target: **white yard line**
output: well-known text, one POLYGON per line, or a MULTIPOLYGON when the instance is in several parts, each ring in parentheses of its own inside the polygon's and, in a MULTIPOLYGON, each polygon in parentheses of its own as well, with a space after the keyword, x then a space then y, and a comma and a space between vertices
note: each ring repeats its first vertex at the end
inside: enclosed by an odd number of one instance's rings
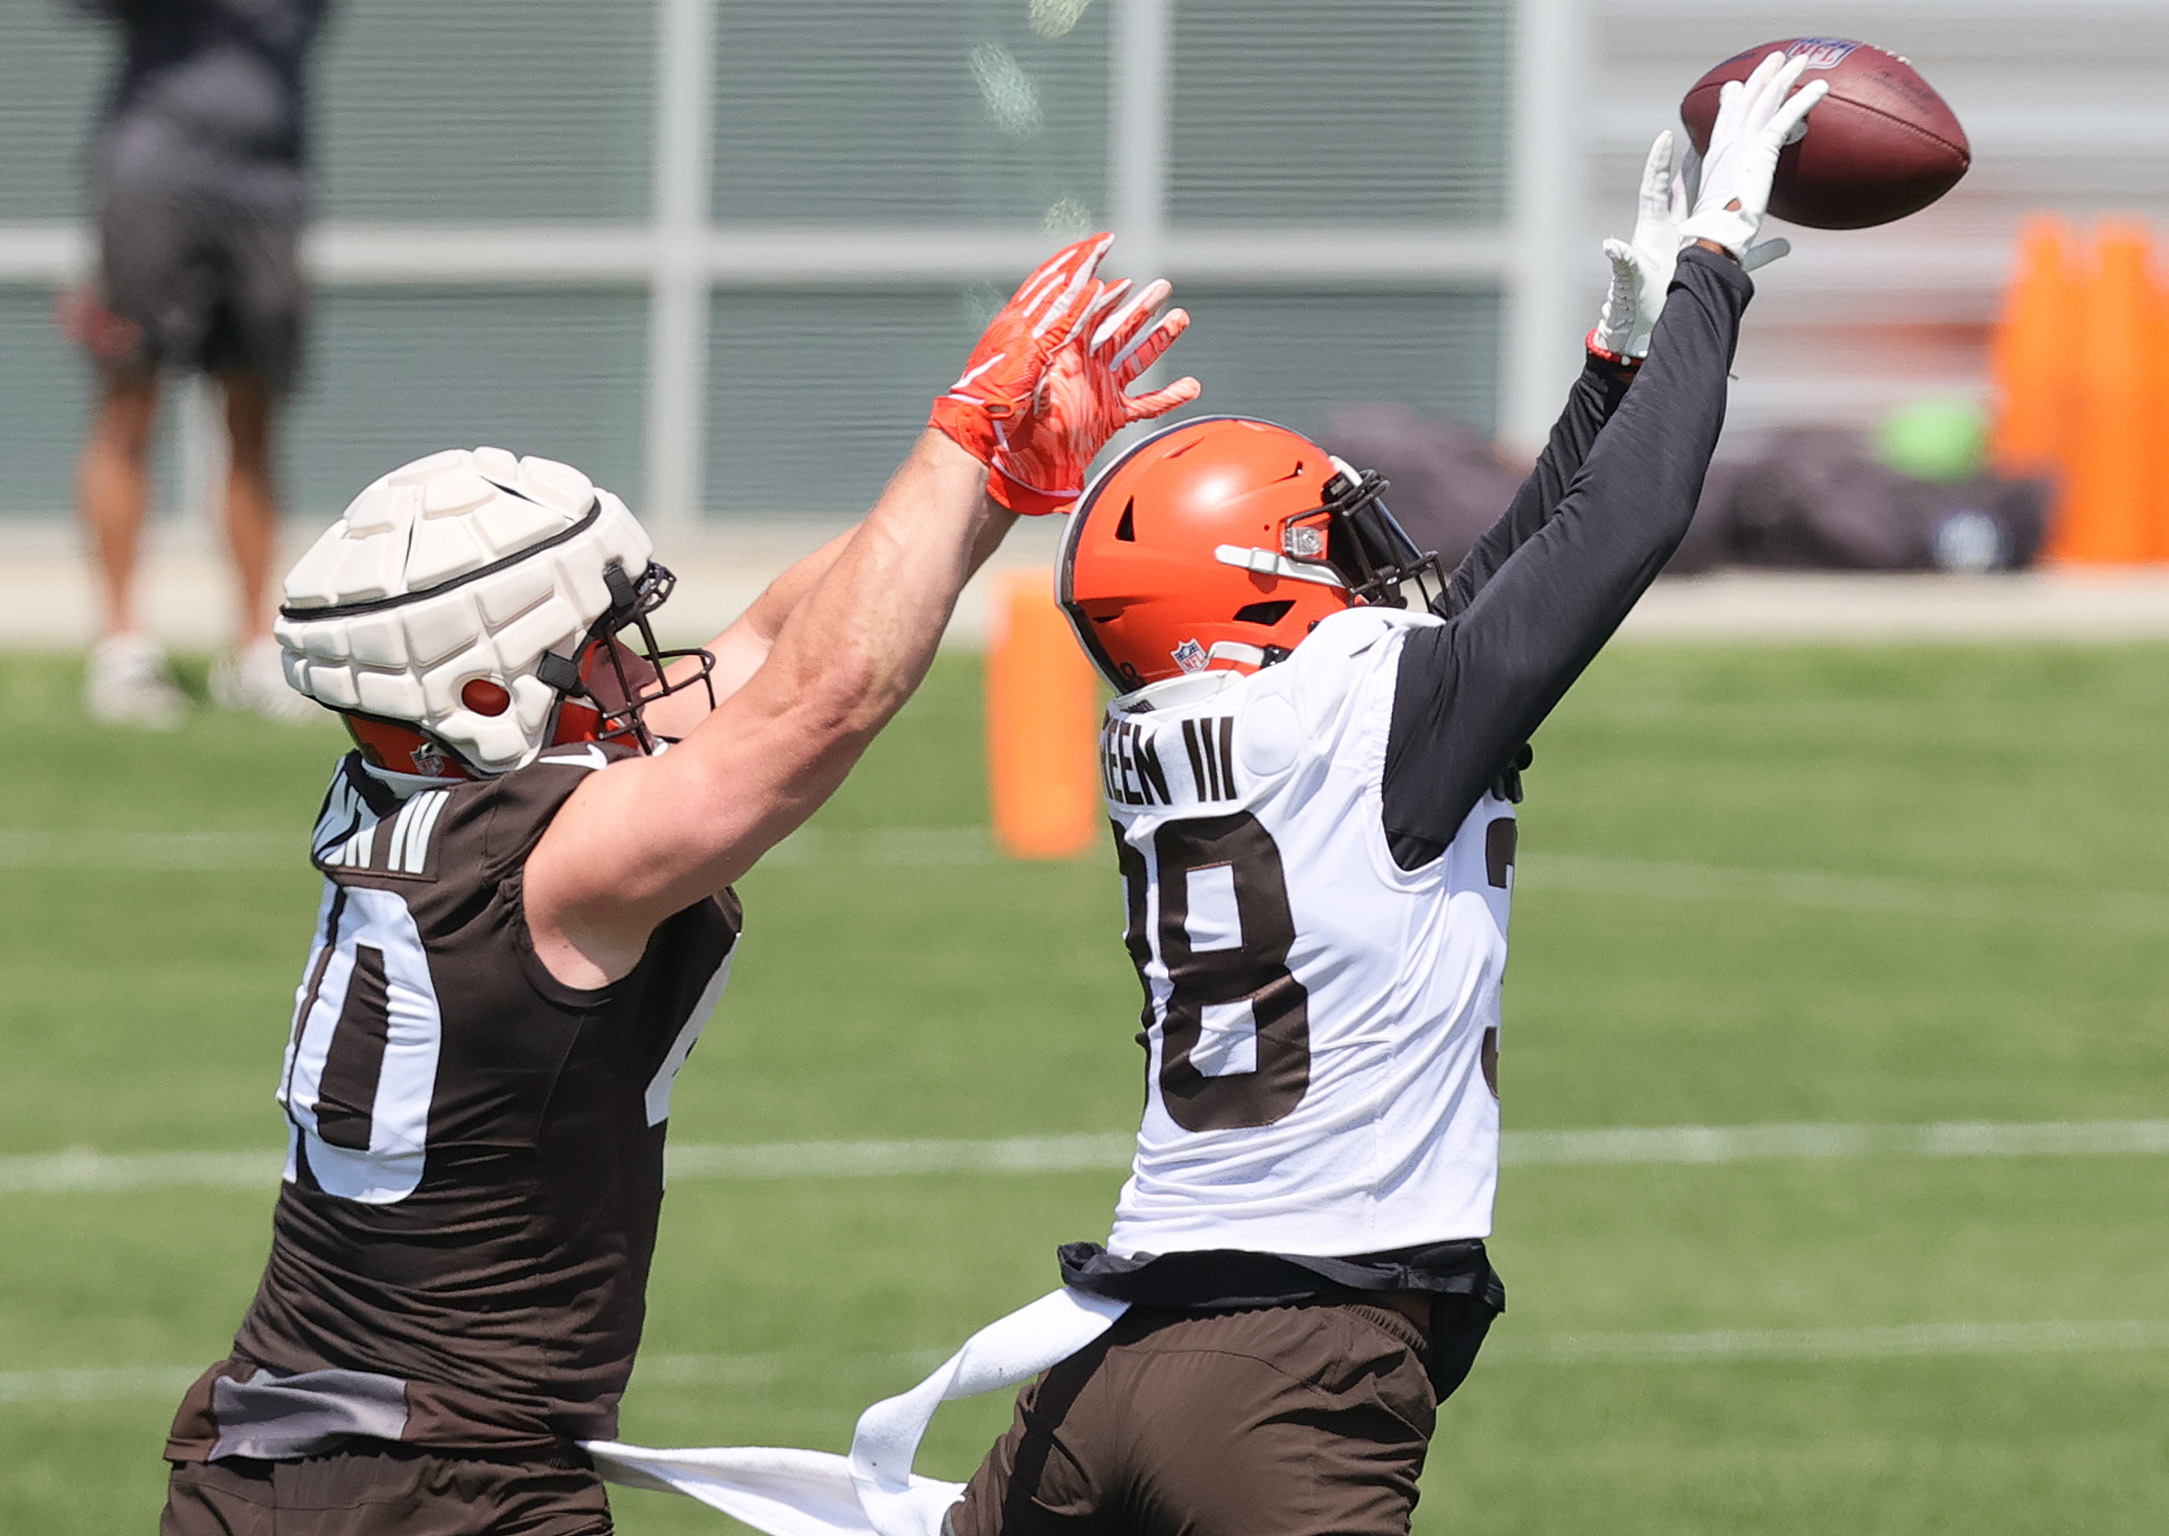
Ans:
POLYGON ((177 1398, 201 1375, 210 1362, 191 1367, 128 1367, 42 1370, 0 1372, 0 1404, 47 1404, 131 1398, 177 1398))
MULTIPOLYGON (((713 1354, 641 1355, 634 1382, 644 1388, 699 1387, 749 1388, 820 1375, 889 1373, 922 1375, 948 1356, 948 1350, 924 1349, 860 1355, 783 1352, 735 1355, 713 1354)), ((191 1386, 209 1364, 193 1366, 136 1366, 0 1371, 0 1404, 44 1404, 134 1398, 175 1398, 191 1386)))
POLYGON ((935 1173, 1033 1173, 1128 1168, 1133 1144, 1130 1134, 1092 1134, 979 1140, 951 1139, 787 1143, 760 1145, 690 1144, 668 1150, 668 1175, 671 1180, 761 1180, 808 1177, 856 1178, 935 1173))
POLYGON ((0 1194, 125 1191, 170 1188, 234 1188, 267 1189, 279 1180, 284 1155, 276 1152, 160 1152, 109 1155, 82 1147, 57 1153, 0 1158, 0 1194))
POLYGON ((1502 1338, 1486 1346, 1483 1358, 1565 1364, 1610 1361, 1687 1363, 1768 1360, 1870 1360, 1998 1354, 2045 1354, 2169 1349, 2169 1323, 2121 1320, 2088 1322, 1941 1323, 1862 1327, 1773 1330, 1729 1330, 1695 1333, 1620 1333, 1570 1334, 1528 1339, 1502 1338))
POLYGON ((1913 878, 1795 868, 1765 868, 1588 856, 1537 850, 1529 851, 1515 873, 1516 889, 1589 892, 1649 901, 1773 903, 1824 910, 1919 917, 1940 922, 2109 925, 2158 933, 2169 930, 2169 893, 2103 888, 1913 878))
POLYGON ((641 1355, 636 1363, 632 1389, 733 1387, 738 1388, 770 1385, 788 1379, 888 1373, 916 1380, 948 1358, 954 1346, 856 1355, 781 1352, 743 1355, 707 1354, 641 1355))
MULTIPOLYGON (((1502 1162, 1518 1167, 1672 1164, 1709 1165, 1778 1160, 2048 1156, 2154 1156, 2169 1154, 2169 1120, 2105 1120, 2037 1123, 1949 1123, 1912 1126, 1773 1124, 1726 1127, 1677 1126, 1507 1132, 1502 1141, 1502 1162)), ((1124 1133, 1087 1133, 1044 1137, 796 1142, 763 1144, 683 1143, 669 1149, 669 1176, 673 1181, 868 1178, 937 1174, 1025 1175, 1054 1172, 1126 1170, 1133 1139, 1124 1133)), ((165 1152, 110 1154, 79 1148, 58 1153, 0 1157, 0 1195, 184 1188, 269 1188, 278 1178, 282 1159, 276 1152, 165 1152)))
MULTIPOLYGON (((2009 1354, 2020 1355, 2169 1350, 2169 1321, 2106 1320, 2100 1321, 1962 1322, 1823 1328, 1557 1334, 1523 1338, 1503 1327, 1484 1347, 1485 1362, 1564 1364, 1617 1361, 1688 1363, 1754 1361, 1843 1361, 2009 1354)), ((830 1356, 803 1354, 642 1356, 632 1387, 756 1386, 821 1372, 925 1372, 948 1357, 945 1349, 923 1349, 878 1355, 830 1356)))
MULTIPOLYGON (((1842 912, 1916 917, 1941 923, 2105 926, 2154 933, 2169 931, 2169 893, 2009 882, 1904 877, 1800 868, 1772 868, 1595 856, 1531 849, 1516 874, 1517 889, 1604 894, 1645 902, 1760 903, 1842 912)), ((301 841, 284 833, 47 831, 0 828, 0 870, 50 870, 240 872, 303 868, 301 841)), ((985 866, 1005 862, 986 827, 891 827, 854 832, 812 827, 793 833, 761 861, 770 868, 916 868, 985 866)))
MULTIPOLYGON (((2152 934, 2169 930, 2169 892, 1889 876, 1799 868, 1770 868, 1593 856, 1533 849, 1515 875, 1517 889, 1603 894, 1642 902, 1755 903, 1864 914, 1915 917, 1940 923, 2052 925, 2135 930, 2152 934)), ((242 872, 303 868, 300 840, 279 832, 60 832, 0 829, 0 870, 48 870, 242 872)), ((883 827, 854 832, 809 827, 789 836, 762 859, 765 866, 780 869, 835 867, 881 869, 985 866, 1004 862, 986 827, 883 827)))
POLYGON ((1873 1157, 1928 1158, 2088 1155, 2158 1155, 2169 1152, 2169 1119, 2030 1123, 1954 1123, 1896 1126, 1803 1123, 1716 1127, 1628 1127, 1590 1130, 1508 1132, 1502 1140, 1502 1162, 1519 1166, 1617 1165, 1662 1163, 1725 1164, 1772 1160, 1824 1160, 1873 1157))
MULTIPOLYGON (((1531 1338, 1500 1336, 1485 1346, 1484 1363, 1566 1365, 1617 1362, 1687 1364, 1769 1361, 1835 1362, 1971 1356, 2112 1353, 2169 1349, 2169 1323, 2139 1320, 1978 1323, 1968 1322, 1832 1328, 1566 1334, 1531 1338)), ((859 1355, 798 1353, 653 1355, 640 1357, 632 1390, 766 1388, 787 1380, 922 1374, 947 1356, 946 1347, 859 1355)), ((0 1406, 179 1397, 206 1367, 198 1365, 0 1371, 0 1406)))
MULTIPOLYGON (((264 831, 127 832, 0 829, 0 870, 63 870, 246 871, 306 868, 306 836, 264 831)), ((945 828, 884 827, 856 833, 810 828, 791 835, 764 857, 764 863, 785 867, 833 865, 891 867, 992 864, 1000 857, 985 827, 945 828)))
POLYGON ((212 870, 257 870, 306 866, 306 831, 298 835, 264 832, 111 832, 87 830, 66 832, 0 829, 0 869, 208 871, 212 870))

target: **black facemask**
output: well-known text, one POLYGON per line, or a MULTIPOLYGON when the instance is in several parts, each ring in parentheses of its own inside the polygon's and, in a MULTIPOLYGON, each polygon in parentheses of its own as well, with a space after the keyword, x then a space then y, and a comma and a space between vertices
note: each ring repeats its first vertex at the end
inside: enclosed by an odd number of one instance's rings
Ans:
POLYGON ((612 605, 591 627, 581 654, 599 644, 617 684, 618 703, 608 704, 591 690, 577 661, 549 654, 535 668, 538 679, 568 697, 582 699, 601 712, 600 738, 629 738, 645 752, 674 740, 649 731, 643 715, 646 707, 673 694, 698 686, 706 691, 710 710, 716 703, 712 676, 716 663, 713 653, 701 648, 663 648, 656 639, 649 617, 672 594, 677 578, 668 568, 652 560, 637 582, 615 563, 603 570, 612 605), (647 663, 654 675, 636 683, 624 664, 627 650, 647 663), (694 657, 699 664, 675 680, 669 677, 670 666, 694 657))
POLYGON ((1406 586, 1414 584, 1417 604, 1433 612, 1442 612, 1448 578, 1438 553, 1421 551, 1380 498, 1389 483, 1375 472, 1362 472, 1353 477, 1345 470, 1327 482, 1322 509, 1331 515, 1324 558, 1344 580, 1351 594, 1364 603, 1401 608, 1411 605, 1406 586))

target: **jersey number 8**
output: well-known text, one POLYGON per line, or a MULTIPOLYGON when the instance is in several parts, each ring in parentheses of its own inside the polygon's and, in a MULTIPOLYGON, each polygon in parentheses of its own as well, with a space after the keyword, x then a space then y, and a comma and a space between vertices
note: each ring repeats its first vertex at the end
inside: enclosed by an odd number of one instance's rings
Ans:
POLYGON ((1307 1090, 1310 1067, 1308 993, 1286 966, 1295 935, 1279 849, 1255 817, 1245 812, 1164 824, 1154 836, 1159 902, 1157 934, 1148 933, 1147 872, 1143 856, 1117 833, 1116 844, 1128 911, 1124 941, 1146 991, 1140 1044, 1146 1043, 1157 1012, 1150 973, 1154 938, 1170 984, 1161 1022, 1160 1097, 1174 1123, 1192 1132, 1271 1125, 1294 1110, 1307 1090), (1220 873, 1230 883, 1239 930, 1233 943, 1201 945, 1194 939, 1190 914, 1193 877, 1220 873), (1222 1046, 1232 1029, 1243 1029, 1253 1049, 1238 1053, 1222 1046), (1214 1060, 1200 1065, 1210 1035, 1214 1060))

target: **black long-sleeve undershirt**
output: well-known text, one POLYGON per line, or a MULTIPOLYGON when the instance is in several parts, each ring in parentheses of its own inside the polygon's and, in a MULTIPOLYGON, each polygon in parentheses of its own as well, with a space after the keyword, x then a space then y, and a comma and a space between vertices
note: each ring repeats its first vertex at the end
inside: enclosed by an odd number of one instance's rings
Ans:
POLYGON ((1382 819, 1398 863, 1413 869, 1439 856, 1470 811, 1616 629, 1686 535, 1724 418, 1729 370, 1752 283, 1734 262, 1715 253, 1689 249, 1682 256, 1647 358, 1633 380, 1594 360, 1578 382, 1538 464, 1508 509, 1457 568, 1443 603, 1445 624, 1411 632, 1400 660, 1384 777, 1382 819))
MULTIPOLYGON (((1584 371, 1537 467, 1504 514, 1457 569, 1441 605, 1446 623, 1411 631, 1400 662, 1385 772, 1384 821, 1397 861, 1411 869, 1439 856, 1479 798, 1625 617, 1687 531, 1722 420, 1738 321, 1753 291, 1743 272, 1723 257, 1685 253, 1647 360, 1633 380, 1599 363, 1584 371)), ((1097 1244, 1071 1244, 1061 1251, 1063 1283, 1090 1293, 1157 1306, 1189 1309, 1263 1305, 1321 1296, 1344 1300, 1375 1291, 1418 1290, 1434 1293, 1434 1339, 1503 1310, 1506 1295, 1478 1239, 1330 1260, 1218 1250, 1145 1259, 1115 1258, 1097 1244)))

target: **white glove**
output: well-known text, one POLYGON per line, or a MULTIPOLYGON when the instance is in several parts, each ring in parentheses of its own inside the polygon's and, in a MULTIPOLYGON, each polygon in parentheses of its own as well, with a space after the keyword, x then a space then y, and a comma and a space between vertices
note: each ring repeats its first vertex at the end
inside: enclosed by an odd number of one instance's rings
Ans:
POLYGON ((1652 330, 1663 307, 1681 245, 1680 227, 1687 210, 1686 183, 1680 172, 1675 137, 1668 129, 1657 136, 1643 170, 1632 244, 1611 237, 1603 245, 1612 267, 1610 291, 1587 344, 1601 353, 1632 359, 1647 357, 1652 330))
POLYGON ((1703 160, 1692 215, 1679 227, 1682 243, 1705 239, 1723 247, 1749 271, 1790 251, 1789 242, 1774 241, 1760 247, 1754 243, 1767 209, 1779 155, 1811 110, 1828 93, 1828 83, 1820 79, 1794 92, 1808 61, 1773 53, 1764 59, 1744 83, 1730 82, 1722 88, 1719 108, 1703 160))

